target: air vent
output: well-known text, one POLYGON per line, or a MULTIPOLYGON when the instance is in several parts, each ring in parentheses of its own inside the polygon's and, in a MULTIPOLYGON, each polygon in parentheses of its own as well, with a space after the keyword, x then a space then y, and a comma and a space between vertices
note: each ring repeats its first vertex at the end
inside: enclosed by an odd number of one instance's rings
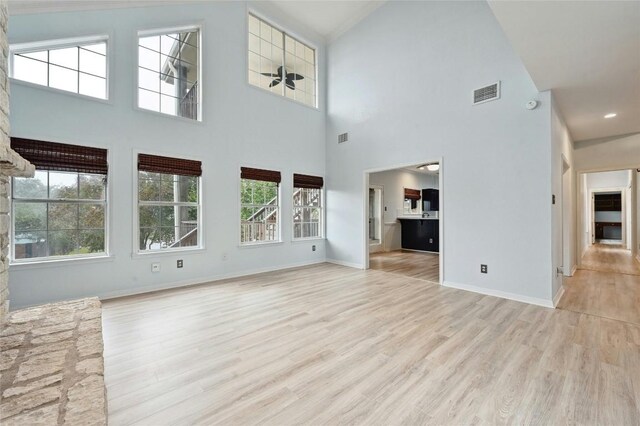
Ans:
POLYGON ((338 142, 339 144, 344 143, 348 141, 348 133, 338 134, 338 142))
POLYGON ((500 82, 493 83, 494 84, 480 88, 474 90, 473 95, 473 103, 474 105, 498 99, 500 98, 500 82))

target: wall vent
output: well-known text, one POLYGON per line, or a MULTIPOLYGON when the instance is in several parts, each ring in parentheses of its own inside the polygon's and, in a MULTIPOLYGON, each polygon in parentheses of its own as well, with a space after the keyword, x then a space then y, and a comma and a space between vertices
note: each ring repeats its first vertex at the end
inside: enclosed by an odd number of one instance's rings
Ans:
POLYGON ((500 83, 499 81, 495 83, 481 88, 473 90, 473 103, 474 105, 495 100, 500 98, 500 83))
POLYGON ((343 133, 338 135, 338 142, 339 144, 344 143, 348 141, 348 133, 343 133))

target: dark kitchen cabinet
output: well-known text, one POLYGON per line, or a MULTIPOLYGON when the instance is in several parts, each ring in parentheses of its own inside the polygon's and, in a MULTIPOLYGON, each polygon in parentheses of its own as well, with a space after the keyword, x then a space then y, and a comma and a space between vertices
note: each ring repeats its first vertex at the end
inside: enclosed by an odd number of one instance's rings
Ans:
POLYGON ((596 211, 621 211, 622 207, 621 193, 615 194, 595 194, 594 201, 594 206, 596 211))
POLYGON ((423 211, 439 211, 439 189, 423 189, 422 192, 423 207, 423 211))
POLYGON ((400 219, 401 229, 402 249, 439 252, 439 221, 434 219, 400 219))

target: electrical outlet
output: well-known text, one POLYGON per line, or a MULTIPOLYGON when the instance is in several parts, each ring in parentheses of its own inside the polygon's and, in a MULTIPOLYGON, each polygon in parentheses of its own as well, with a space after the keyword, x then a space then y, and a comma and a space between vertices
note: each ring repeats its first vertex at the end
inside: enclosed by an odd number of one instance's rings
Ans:
POLYGON ((486 264, 481 264, 481 273, 487 274, 488 273, 487 266, 486 264))
POLYGON ((314 251, 315 253, 316 249, 316 245, 312 245, 312 251, 314 251))
POLYGON ((181 259, 177 260, 177 268, 183 268, 183 261, 184 260, 181 259))
POLYGON ((152 263, 151 268, 152 272, 155 273, 160 272, 160 263, 152 263))

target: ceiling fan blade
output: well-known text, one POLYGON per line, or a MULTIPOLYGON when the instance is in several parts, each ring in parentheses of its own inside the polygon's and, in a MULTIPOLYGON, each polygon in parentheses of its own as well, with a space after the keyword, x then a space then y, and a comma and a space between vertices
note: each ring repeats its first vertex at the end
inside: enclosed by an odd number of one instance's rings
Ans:
POLYGON ((282 75, 286 75, 286 70, 284 70, 284 74, 283 73, 283 66, 279 66, 277 71, 277 75, 282 78, 284 76, 282 75))
POLYGON ((287 73, 286 76, 287 80, 300 80, 304 79, 304 76, 294 73, 287 73))
POLYGON ((262 75, 270 77, 281 77, 277 74, 271 73, 261 73, 261 75, 262 75))
POLYGON ((295 90, 295 83, 291 80, 287 78, 285 82, 288 89, 295 90))
POLYGON ((277 78, 275 79, 271 82, 269 86, 270 88, 275 86, 279 84, 281 81, 281 79, 277 78))

